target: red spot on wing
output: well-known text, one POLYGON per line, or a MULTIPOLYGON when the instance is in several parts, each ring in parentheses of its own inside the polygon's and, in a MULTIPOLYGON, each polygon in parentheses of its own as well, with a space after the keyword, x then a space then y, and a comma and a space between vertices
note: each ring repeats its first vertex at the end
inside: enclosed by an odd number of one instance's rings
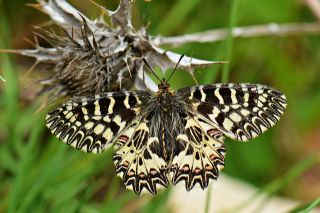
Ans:
POLYGON ((123 143, 127 142, 129 138, 129 137, 125 135, 122 135, 118 137, 118 140, 123 143))
POLYGON ((222 132, 220 130, 216 129, 209 129, 207 132, 207 134, 211 136, 211 137, 218 138, 222 135, 222 132))

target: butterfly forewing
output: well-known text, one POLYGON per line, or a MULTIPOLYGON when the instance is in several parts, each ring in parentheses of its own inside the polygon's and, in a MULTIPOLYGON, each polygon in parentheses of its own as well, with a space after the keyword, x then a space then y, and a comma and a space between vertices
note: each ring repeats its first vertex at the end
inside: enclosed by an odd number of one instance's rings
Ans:
POLYGON ((234 139, 241 141, 247 141, 261 134, 274 125, 280 118, 286 107, 286 97, 280 92, 267 86, 255 84, 214 84, 214 85, 190 87, 178 90, 177 94, 182 96, 189 101, 191 108, 197 113, 199 117, 215 126, 226 135, 234 139))
POLYGON ((106 93, 94 96, 74 98, 48 113, 46 119, 46 123, 51 132, 64 142, 71 146, 83 151, 88 152, 98 153, 109 147, 119 134, 127 128, 140 113, 144 104, 150 95, 148 92, 139 91, 137 92, 126 92, 106 93))

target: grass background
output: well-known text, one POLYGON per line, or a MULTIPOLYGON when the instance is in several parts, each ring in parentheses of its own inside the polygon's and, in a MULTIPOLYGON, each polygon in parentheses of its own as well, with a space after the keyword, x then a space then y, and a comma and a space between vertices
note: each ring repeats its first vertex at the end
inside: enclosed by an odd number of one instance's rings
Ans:
MULTIPOLYGON (((268 37, 244 39, 229 39, 225 41, 206 44, 191 44, 178 48, 166 48, 177 52, 208 60, 227 60, 231 62, 227 65, 216 65, 210 68, 197 70, 196 76, 200 83, 211 83, 223 81, 236 82, 252 82, 270 85, 284 92, 288 100, 288 109, 278 124, 266 133, 248 143, 238 143, 227 139, 227 153, 225 173, 248 182, 261 188, 261 192, 281 195, 301 201, 305 204, 292 211, 307 211, 320 204, 320 161, 319 157, 320 141, 320 79, 319 75, 320 41, 319 36, 296 36, 292 37, 268 37)), ((0 74, 7 82, 0 82, 0 212, 43 212, 48 209, 52 212, 125 212, 129 211, 144 212, 159 212, 168 211, 166 204, 170 192, 170 188, 153 197, 146 196, 136 197, 133 192, 125 191, 120 179, 116 177, 112 163, 112 149, 100 155, 89 155, 67 147, 50 135, 44 126, 44 113, 35 113, 42 100, 30 101, 38 86, 36 80, 43 78, 44 72, 35 72, 27 78, 23 76, 33 60, 25 58, 0 54, 0 74)), ((225 28, 231 25, 241 26, 274 22, 279 23, 316 21, 309 9, 298 0, 270 0, 266 1, 246 0, 201 0, 153 1, 149 3, 137 0, 134 7, 134 26, 140 26, 150 21, 150 34, 176 35, 218 28, 225 28)), ((32 47, 22 38, 32 38, 32 26, 45 22, 49 18, 24 4, 34 1, 18 0, 0 0, 0 48, 28 48, 32 47)), ((175 89, 195 84, 187 73, 176 72, 171 81, 175 89)), ((74 1, 69 1, 90 17, 95 17, 100 13, 87 1, 74 1)), ((111 9, 117 8, 117 0, 99 2, 111 9)))

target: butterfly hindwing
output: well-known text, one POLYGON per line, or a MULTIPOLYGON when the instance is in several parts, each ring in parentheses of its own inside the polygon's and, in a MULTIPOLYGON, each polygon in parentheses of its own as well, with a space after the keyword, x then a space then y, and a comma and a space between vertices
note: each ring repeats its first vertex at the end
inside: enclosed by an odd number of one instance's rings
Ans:
POLYGON ((98 153, 109 147, 121 131, 125 130, 141 111, 141 107, 150 93, 140 91, 138 92, 120 92, 106 93, 94 96, 74 98, 48 113, 46 119, 46 124, 49 130, 61 140, 74 148, 88 152, 98 153))
POLYGON ((176 138, 176 145, 177 150, 174 150, 174 153, 170 170, 173 184, 176 184, 184 180, 186 189, 190 190, 198 183, 203 189, 207 187, 210 179, 217 179, 220 171, 224 166, 224 161, 225 149, 222 141, 223 139, 220 131, 216 129, 215 134, 210 134, 207 132, 213 132, 212 126, 200 120, 194 115, 188 112, 188 116, 184 119, 186 124, 183 131, 176 138))
POLYGON ((286 107, 286 97, 280 92, 267 86, 255 84, 214 84, 212 85, 191 87, 178 90, 177 94, 182 96, 189 101, 191 108, 203 119, 211 123, 215 126, 227 136, 240 141, 247 141, 261 134, 274 125, 280 118, 286 107))
POLYGON ((148 121, 144 118, 140 121, 135 121, 137 125, 133 125, 125 131, 120 136, 118 141, 115 145, 115 151, 113 159, 116 169, 117 175, 121 177, 126 187, 132 190, 137 194, 146 193, 156 194, 158 190, 168 185, 167 170, 167 164, 160 154, 159 138, 151 136, 148 121))

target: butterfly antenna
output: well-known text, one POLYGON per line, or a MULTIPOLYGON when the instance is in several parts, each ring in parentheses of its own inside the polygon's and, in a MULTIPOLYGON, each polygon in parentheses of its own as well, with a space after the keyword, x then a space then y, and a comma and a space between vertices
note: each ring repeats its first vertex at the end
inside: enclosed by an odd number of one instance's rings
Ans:
POLYGON ((162 81, 161 80, 156 74, 147 62, 145 58, 143 58, 144 63, 146 64, 149 69, 156 77, 161 83, 162 81))
POLYGON ((176 69, 180 63, 182 59, 184 56, 185 55, 181 55, 175 67, 174 68, 174 69, 168 79, 167 82, 167 84, 173 75, 176 69))

